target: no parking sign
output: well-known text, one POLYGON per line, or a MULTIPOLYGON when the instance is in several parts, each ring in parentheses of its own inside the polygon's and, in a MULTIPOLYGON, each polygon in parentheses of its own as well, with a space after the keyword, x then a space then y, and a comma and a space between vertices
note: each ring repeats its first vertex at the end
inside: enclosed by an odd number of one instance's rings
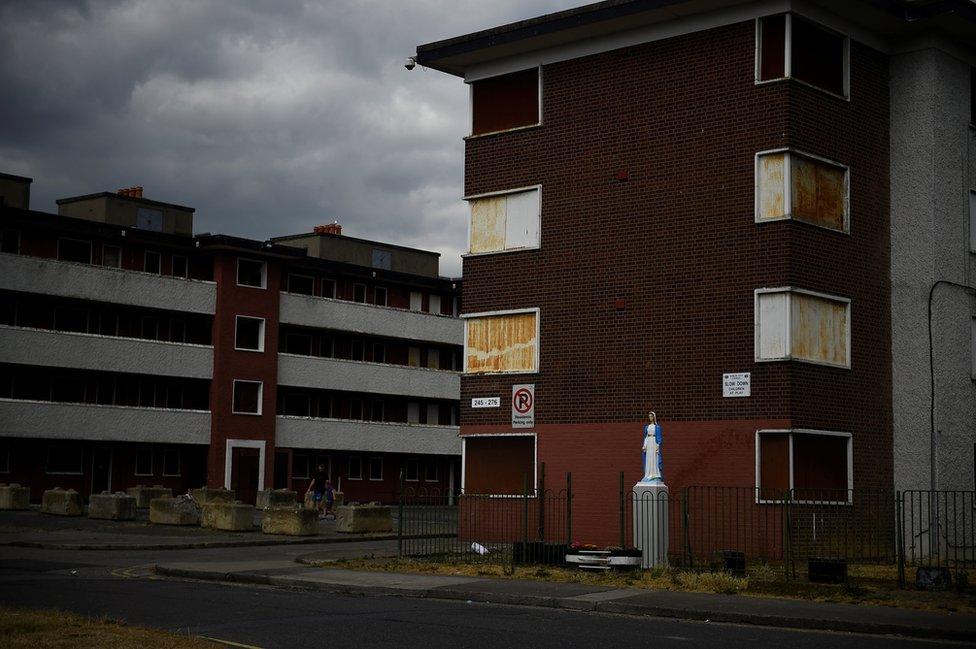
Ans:
POLYGON ((530 428, 534 427, 534 407, 535 403, 534 394, 534 384, 512 385, 512 428, 530 428))

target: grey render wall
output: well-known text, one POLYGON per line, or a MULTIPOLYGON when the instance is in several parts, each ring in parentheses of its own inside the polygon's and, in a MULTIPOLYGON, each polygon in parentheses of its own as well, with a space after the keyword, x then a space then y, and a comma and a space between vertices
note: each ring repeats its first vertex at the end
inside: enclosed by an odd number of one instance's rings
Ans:
MULTIPOLYGON (((976 186, 974 159, 976 136, 969 125, 970 65, 936 48, 893 55, 890 63, 892 343, 893 418, 895 488, 900 489, 928 489, 930 485, 930 385, 927 308, 929 290, 938 279, 974 286, 974 255, 969 250, 969 191, 976 186)), ((974 443, 976 439, 976 383, 972 382, 971 334, 975 302, 965 291, 943 285, 937 288, 933 300, 933 323, 936 426, 936 488, 973 490, 974 486, 974 443)))

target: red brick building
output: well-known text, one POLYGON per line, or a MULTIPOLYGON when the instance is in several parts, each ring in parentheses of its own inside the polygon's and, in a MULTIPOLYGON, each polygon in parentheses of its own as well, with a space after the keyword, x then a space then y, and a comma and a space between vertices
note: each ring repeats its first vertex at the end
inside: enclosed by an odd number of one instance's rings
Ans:
POLYGON ((451 492, 459 485, 457 403, 462 326, 457 317, 461 283, 438 275, 438 253, 343 236, 338 223, 319 227, 310 233, 262 241, 192 232, 193 209, 143 198, 141 188, 58 200, 59 215, 31 211, 28 205, 30 179, 3 175, 0 222, 0 481, 28 484, 36 501, 47 487, 75 488, 84 494, 142 484, 163 484, 179 492, 205 484, 233 488, 242 500, 253 502, 257 489, 289 487, 303 492, 320 461, 349 500, 393 500, 401 470, 410 484, 451 492))
MULTIPOLYGON (((472 131, 465 138, 465 199, 471 204, 470 253, 464 257, 466 344, 460 403, 465 493, 521 494, 523 472, 532 484, 543 461, 550 487, 571 470, 575 494, 574 524, 583 540, 612 541, 616 530, 618 471, 630 486, 640 479, 642 428, 654 410, 664 429, 664 479, 673 490, 700 484, 794 491, 794 496, 848 502, 848 490, 893 486, 892 275, 891 241, 910 235, 892 228, 890 200, 892 102, 899 104, 888 77, 903 64, 894 41, 923 30, 900 14, 900 3, 629 2, 603 2, 417 47, 416 63, 461 77, 470 86, 472 131), (534 424, 513 427, 512 386, 534 385, 534 424), (727 374, 748 374, 748 390, 724 390, 727 374)), ((941 15, 924 27, 938 38, 946 37, 941 15)))

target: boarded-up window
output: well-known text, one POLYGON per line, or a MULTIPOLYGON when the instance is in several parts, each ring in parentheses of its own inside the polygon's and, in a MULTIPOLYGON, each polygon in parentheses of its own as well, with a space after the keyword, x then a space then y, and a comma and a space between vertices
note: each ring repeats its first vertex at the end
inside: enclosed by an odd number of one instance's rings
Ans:
POLYGON ((827 228, 846 232, 848 228, 848 170, 844 166, 792 151, 777 151, 757 155, 756 166, 756 221, 760 222, 790 218, 827 228))
POLYGON ((755 344, 755 357, 757 361, 767 360, 801 360, 850 368, 850 302, 845 299, 786 289, 770 291, 756 291, 755 344))
POLYGON ((537 372, 537 313, 533 312, 519 313, 466 318, 465 353, 465 372, 470 373, 515 372, 537 372))
POLYGON ((472 134, 477 135, 533 125, 539 123, 539 73, 536 68, 472 82, 472 134))
POLYGON ((469 253, 482 253, 535 247, 539 247, 539 224, 540 202, 538 189, 470 199, 471 215, 469 253))
POLYGON ((793 501, 814 501, 845 502, 849 501, 850 450, 851 436, 844 434, 808 431, 759 431, 759 478, 760 500, 778 500, 783 498, 788 490, 792 490, 790 496, 793 501))
POLYGON ((464 479, 463 492, 467 494, 512 495, 522 494, 525 485, 530 494, 534 492, 535 468, 535 440, 533 436, 519 436, 497 435, 498 436, 464 437, 464 479))

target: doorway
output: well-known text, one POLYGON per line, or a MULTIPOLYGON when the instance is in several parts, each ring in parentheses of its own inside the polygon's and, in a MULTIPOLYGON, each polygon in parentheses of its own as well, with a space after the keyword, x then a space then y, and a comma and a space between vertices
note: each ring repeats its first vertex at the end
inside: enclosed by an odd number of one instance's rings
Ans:
POLYGON ((237 499, 244 503, 255 504, 260 481, 260 452, 258 448, 236 447, 232 451, 233 455, 232 460, 231 488, 235 493, 237 499))
POLYGON ((95 447, 92 453, 91 494, 100 494, 104 491, 111 491, 112 463, 112 452, 110 448, 100 447, 95 447))

